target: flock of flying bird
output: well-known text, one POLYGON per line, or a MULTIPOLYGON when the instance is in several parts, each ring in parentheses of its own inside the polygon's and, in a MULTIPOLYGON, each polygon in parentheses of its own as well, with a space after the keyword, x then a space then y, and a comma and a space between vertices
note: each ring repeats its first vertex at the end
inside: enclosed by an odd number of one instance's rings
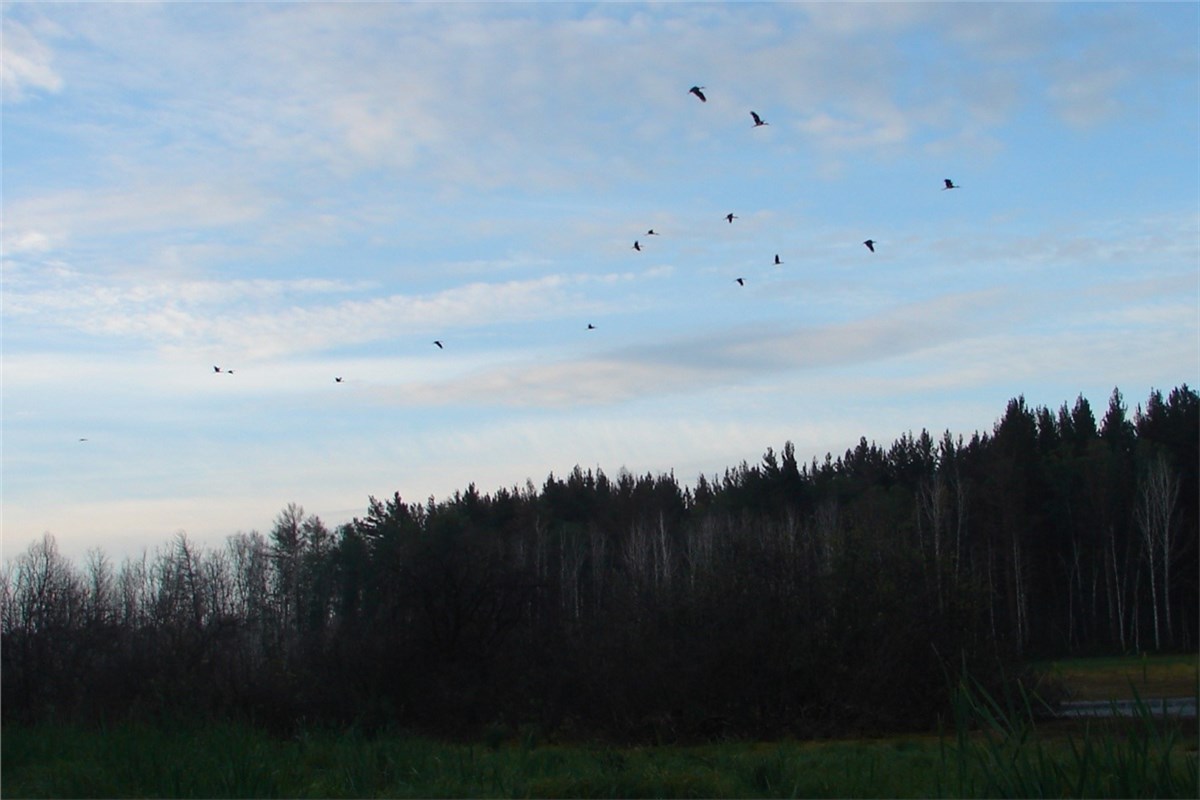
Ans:
MULTIPOLYGON (((707 102, 707 98, 703 91, 706 87, 700 86, 692 86, 688 91, 702 102, 707 102)), ((753 123, 752 127, 756 128, 769 125, 757 112, 751 110, 750 113, 753 123)), ((945 178, 943 190, 961 188, 949 178, 945 178)), ((867 239, 862 242, 870 252, 875 253, 875 240, 867 239)), ((730 213, 725 216, 726 221, 731 224, 738 218, 735 214, 730 213)), ((642 248, 639 240, 634 240, 633 250, 640 252, 642 248)), ((774 265, 779 266, 783 264, 779 254, 774 255, 774 265)), ((739 277, 733 280, 740 286, 745 286, 745 278, 739 277)), ((658 235, 654 229, 649 229, 646 235, 658 235)), ((589 324, 589 330, 595 327, 589 324)))
MULTIPOLYGON (((752 127, 756 128, 770 125, 758 113, 753 110, 749 112, 753 122, 752 127)), ((702 102, 708 102, 702 86, 692 86, 688 91, 702 102)), ((213 365, 214 373, 233 375, 235 370, 213 365)), ((944 181, 943 191, 961 187, 947 177, 944 181)), ((868 238, 862 242, 870 252, 875 253, 875 240, 868 238)), ((730 224, 739 217, 732 213, 727 213, 724 218, 730 224)), ((631 249, 639 252, 643 249, 639 240, 635 240, 631 249)), ((439 349, 444 349, 444 343, 440 340, 433 340, 432 344, 439 349)), ((774 265, 778 266, 783 264, 779 254, 774 255, 774 265)), ((740 286, 745 286, 745 280, 742 276, 733 280, 740 286)), ((654 236, 659 235, 652 227, 646 232, 645 236, 654 236)), ((343 376, 334 376, 334 382, 339 384, 345 382, 343 376)), ((587 330, 593 330, 597 329, 594 324, 588 323, 587 330)))

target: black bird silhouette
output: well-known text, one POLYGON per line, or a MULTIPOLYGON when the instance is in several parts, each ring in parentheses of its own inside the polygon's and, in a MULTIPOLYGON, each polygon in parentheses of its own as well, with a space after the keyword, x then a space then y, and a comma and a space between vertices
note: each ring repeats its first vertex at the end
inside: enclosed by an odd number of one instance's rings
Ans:
POLYGON ((90 440, 89 439, 85 437, 82 437, 77 440, 80 442, 87 442, 90 440))
POLYGON ((334 380, 335 380, 336 383, 342 383, 344 379, 340 376, 336 376, 334 380))
POLYGON ((439 340, 434 340, 433 343, 440 349, 444 349, 443 343, 439 340))
POLYGON ((753 119, 754 123, 753 127, 757 127, 767 125, 770 123, 765 122, 756 112, 752 111, 750 113, 753 119))
POLYGON ((217 373, 223 372, 222 371, 221 367, 214 365, 213 368, 214 372, 217 373))
POLYGON ((741 286, 744 286, 744 279, 742 278, 738 278, 734 280, 741 286))
POLYGON ((867 239, 863 243, 871 252, 875 252, 874 245, 875 243, 873 239, 867 239))
POLYGON ((646 235, 660 235, 653 229, 649 229, 646 235))
POLYGON ((948 178, 944 179, 944 184, 943 190, 955 189, 960 187, 954 184, 952 180, 948 178))
POLYGON ((780 258, 780 257, 777 253, 774 258, 774 264, 776 265, 780 265, 783 263, 780 258))
POLYGON ((640 251, 641 249, 639 242, 639 241, 635 240, 633 247, 636 251, 640 251))
POLYGON ((734 215, 735 214, 729 213, 725 217, 730 224, 731 224, 734 219, 739 218, 734 215))
POLYGON ((702 91, 706 87, 696 86, 692 86, 688 93, 694 94, 701 102, 706 102, 706 98, 702 91))
POLYGON ((595 328, 594 324, 589 323, 587 326, 587 329, 590 330, 594 330, 595 328))

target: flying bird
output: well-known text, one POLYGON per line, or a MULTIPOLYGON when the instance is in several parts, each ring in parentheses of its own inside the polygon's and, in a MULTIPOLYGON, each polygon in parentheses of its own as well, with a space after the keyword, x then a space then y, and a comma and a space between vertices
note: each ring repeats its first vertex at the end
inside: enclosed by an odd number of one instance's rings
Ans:
POLYGON ((589 323, 587 326, 587 329, 590 330, 594 330, 595 328, 594 324, 589 323))
POLYGON ((649 229, 646 235, 660 235, 653 229, 649 229))
POLYGON ((77 440, 80 442, 87 442, 90 440, 89 439, 85 437, 82 437, 77 440))
POLYGON ((632 249, 635 249, 637 251, 641 251, 641 249, 639 241, 635 240, 634 244, 632 249))
POLYGON ((753 127, 758 127, 760 126, 769 125, 769 123, 765 122, 759 115, 757 112, 751 111, 750 113, 753 119, 754 123, 753 127))
POLYGON ((214 365, 213 368, 214 372, 217 373, 223 372, 222 371, 221 367, 214 365))
POLYGON ((960 188, 959 186, 954 184, 952 180, 948 178, 944 179, 944 184, 943 190, 946 190, 960 188))
POLYGON ((735 214, 729 213, 725 217, 730 224, 731 224, 734 219, 739 218, 734 215, 735 214))
POLYGON ((777 253, 774 258, 774 264, 776 265, 780 265, 783 263, 780 258, 780 257, 777 253))
POLYGON ((694 95, 702 102, 706 102, 706 98, 702 90, 706 87, 698 86, 693 86, 688 92, 694 95))
POLYGON ((433 343, 440 349, 444 349, 443 343, 439 340, 434 340, 433 343))
POLYGON ((342 383, 344 379, 340 376, 336 376, 334 379, 336 383, 342 383))
POLYGON ((874 239, 867 239, 863 243, 872 253, 875 252, 874 243, 875 245, 874 239))
POLYGON ((736 283, 737 283, 741 286, 744 286, 744 279, 739 277, 739 278, 735 279, 736 283))

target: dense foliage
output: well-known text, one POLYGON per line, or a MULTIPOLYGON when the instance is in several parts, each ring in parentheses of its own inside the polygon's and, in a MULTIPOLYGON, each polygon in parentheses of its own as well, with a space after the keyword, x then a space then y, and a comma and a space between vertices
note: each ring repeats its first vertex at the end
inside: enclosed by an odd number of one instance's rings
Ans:
POLYGON ((3 574, 3 719, 7 721, 145 719, 182 716, 237 717, 285 730, 316 724, 391 725, 441 734, 475 734, 490 727, 529 726, 563 735, 672 739, 725 735, 810 735, 920 727, 947 710, 949 682, 964 668, 985 682, 1000 668, 1027 656, 1197 647, 1197 506, 1200 397, 1185 385, 1164 396, 1156 390, 1131 418, 1117 390, 1099 424, 1085 398, 1055 412, 1014 398, 990 434, 903 436, 886 449, 864 440, 840 457, 798 464, 791 444, 686 489, 671 475, 606 474, 577 468, 565 477, 484 495, 473 486, 441 502, 370 501, 366 516, 332 530, 294 504, 282 510, 269 534, 235 533, 220 550, 202 551, 181 534, 159 552, 115 565, 97 551, 79 569, 59 555, 49 534, 6 565, 3 574))

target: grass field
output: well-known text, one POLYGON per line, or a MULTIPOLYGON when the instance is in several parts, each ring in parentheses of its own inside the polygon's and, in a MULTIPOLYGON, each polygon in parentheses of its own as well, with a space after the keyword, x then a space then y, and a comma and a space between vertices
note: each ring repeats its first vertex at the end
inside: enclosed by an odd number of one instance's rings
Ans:
POLYGON ((127 796, 210 797, 782 797, 807 796, 904 797, 938 794, 940 749, 936 739, 902 739, 891 742, 727 744, 687 747, 521 746, 508 743, 497 748, 442 743, 414 737, 384 736, 367 740, 343 734, 313 734, 298 740, 279 741, 241 726, 218 725, 187 731, 121 727, 101 735, 63 726, 5 732, 3 794, 7 797, 104 797, 127 796))
MULTIPOLYGON (((8 726, 3 730, 0 793, 5 797, 916 797, 1196 797, 1198 788, 1195 726, 1149 719, 1038 727, 1020 702, 1009 706, 967 686, 957 697, 957 714, 943 734, 824 742, 718 743, 695 746, 615 747, 597 744, 539 744, 531 738, 492 738, 489 743, 455 744, 398 733, 367 737, 344 731, 311 731, 285 740, 248 726, 228 723, 159 727, 124 725, 101 731, 66 725, 8 726)), ((1108 665, 1063 661, 1062 674, 1068 680, 1077 673, 1122 674, 1128 665, 1119 659, 1108 665)), ((1175 669, 1163 662, 1164 675, 1175 669)))
POLYGON ((1163 754, 1161 743, 1132 746, 1105 735, 1073 749, 1065 738, 1017 746, 1010 739, 991 743, 977 733, 964 743, 932 736, 833 742, 724 743, 692 747, 520 746, 458 745, 399 735, 366 739, 340 733, 314 733, 298 739, 279 740, 247 727, 221 724, 189 729, 122 727, 98 733, 59 725, 3 732, 3 796, 8 797, 790 797, 987 797, 1002 796, 1181 797, 1196 796, 1195 756, 1177 747, 1163 754))
POLYGON ((1196 654, 1155 656, 1128 656, 1068 659, 1036 663, 1033 668, 1044 673, 1051 679, 1061 682, 1071 700, 1129 700, 1136 695, 1143 698, 1196 696, 1200 684, 1200 658, 1196 654))

